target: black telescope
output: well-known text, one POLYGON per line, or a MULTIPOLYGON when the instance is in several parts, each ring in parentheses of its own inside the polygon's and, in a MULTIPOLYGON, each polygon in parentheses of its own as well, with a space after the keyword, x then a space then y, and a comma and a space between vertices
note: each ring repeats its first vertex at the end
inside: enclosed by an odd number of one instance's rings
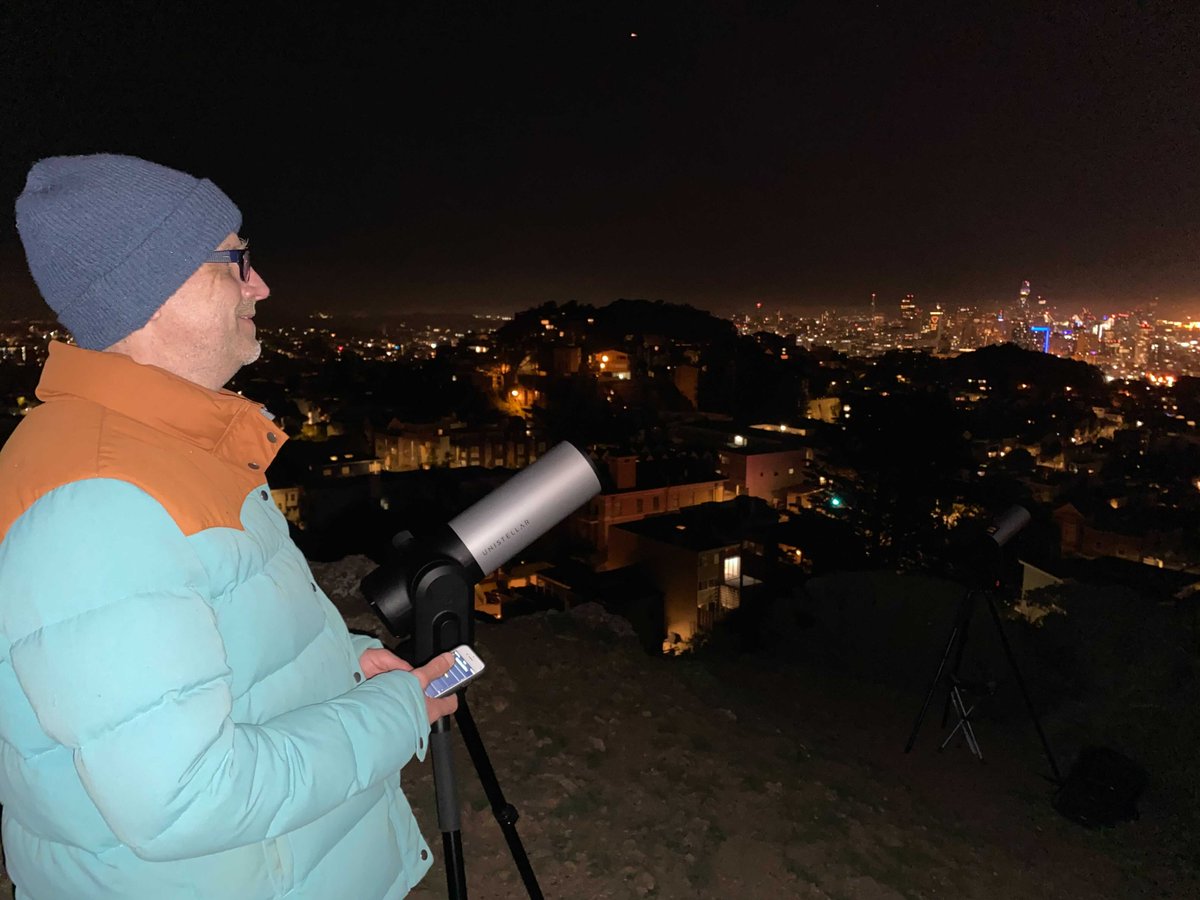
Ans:
POLYGON ((562 442, 475 504, 419 540, 406 530, 393 537, 393 557, 362 579, 361 591, 390 632, 400 640, 413 639, 413 662, 420 665, 438 653, 473 640, 473 584, 508 561, 601 490, 601 482, 592 459, 570 443, 562 442))
POLYGON ((990 524, 986 530, 987 535, 999 548, 1004 546, 1031 521, 1031 513, 1023 507, 1018 505, 1013 505, 990 524))
POLYGON ((993 520, 981 537, 976 539, 974 558, 978 571, 973 577, 967 573, 963 579, 968 585, 960 601, 955 620, 936 672, 917 717, 905 748, 906 753, 911 751, 924 717, 938 688, 946 688, 947 696, 942 725, 946 725, 951 708, 958 716, 958 722, 942 742, 941 749, 945 748, 960 730, 973 755, 982 762, 983 755, 975 734, 972 717, 976 704, 964 698, 973 693, 979 696, 994 693, 994 686, 973 684, 959 677, 971 620, 978 600, 982 599, 986 604, 1005 655, 1040 739, 1056 784, 1062 784, 1062 777, 1055 758, 1005 632, 994 592, 1000 587, 1004 548, 1032 521, 1031 513, 1023 506, 1013 505, 993 520))
POLYGON ((1031 520, 1031 512, 1019 505, 1013 505, 997 516, 984 527, 976 521, 966 523, 958 528, 949 536, 944 561, 944 575, 967 585, 991 589, 999 588, 1004 576, 1005 562, 1011 555, 1007 548, 1031 520))

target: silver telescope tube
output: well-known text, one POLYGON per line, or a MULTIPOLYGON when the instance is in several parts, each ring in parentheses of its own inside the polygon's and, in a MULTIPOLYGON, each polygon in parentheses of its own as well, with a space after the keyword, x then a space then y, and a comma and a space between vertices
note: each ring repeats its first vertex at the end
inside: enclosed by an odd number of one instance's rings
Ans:
POLYGON ((534 463, 520 471, 498 488, 451 520, 448 524, 479 569, 485 574, 494 571, 602 490, 601 482, 589 457, 569 443, 563 442, 555 446, 534 463))

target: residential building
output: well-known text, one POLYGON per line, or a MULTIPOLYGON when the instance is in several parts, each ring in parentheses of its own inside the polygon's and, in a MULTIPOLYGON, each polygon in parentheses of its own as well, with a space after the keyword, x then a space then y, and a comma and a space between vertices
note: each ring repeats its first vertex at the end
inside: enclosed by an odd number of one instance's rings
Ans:
POLYGON ((613 568, 638 565, 663 596, 664 650, 671 652, 687 646, 740 606, 744 589, 760 582, 746 571, 746 562, 761 563, 764 547, 753 538, 752 526, 742 525, 740 519, 748 514, 744 503, 708 503, 708 504, 612 526, 610 534, 609 557, 613 568))
POLYGON ((472 426, 454 419, 432 423, 405 423, 394 420, 385 430, 374 434, 375 455, 380 459, 383 471, 397 472, 440 467, 480 466, 486 468, 523 468, 538 458, 546 449, 544 438, 537 437, 522 423, 517 427, 508 422, 494 425, 472 426))
POLYGON ((724 500, 723 480, 709 469, 688 458, 641 461, 634 454, 613 454, 606 461, 611 479, 610 486, 591 500, 570 518, 570 529, 573 534, 595 549, 598 566, 607 569, 610 530, 613 526, 703 503, 724 500))
POLYGON ((746 445, 723 448, 718 455, 721 474, 725 476, 725 491, 732 496, 748 495, 762 499, 775 506, 786 507, 788 491, 806 488, 805 468, 812 455, 811 449, 804 447, 758 450, 746 445))

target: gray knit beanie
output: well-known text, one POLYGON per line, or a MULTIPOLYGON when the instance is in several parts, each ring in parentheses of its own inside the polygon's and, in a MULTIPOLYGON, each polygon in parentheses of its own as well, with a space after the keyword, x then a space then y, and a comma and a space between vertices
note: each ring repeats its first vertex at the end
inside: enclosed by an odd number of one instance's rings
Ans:
POLYGON ((230 234, 239 231, 241 212, 214 183, 134 157, 99 154, 45 158, 32 165, 24 190, 16 202, 16 221, 31 273, 47 303, 83 349, 104 349, 142 327, 156 310, 205 262, 209 254, 230 234))

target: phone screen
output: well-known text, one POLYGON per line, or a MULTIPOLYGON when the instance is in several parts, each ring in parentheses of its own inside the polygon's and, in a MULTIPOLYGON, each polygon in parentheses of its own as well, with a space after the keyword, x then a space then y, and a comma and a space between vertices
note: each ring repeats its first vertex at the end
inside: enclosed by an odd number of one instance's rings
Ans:
POLYGON ((444 675, 432 681, 426 689, 425 694, 432 698, 440 697, 455 690, 462 685, 476 676, 482 669, 481 661, 477 667, 472 665, 472 661, 459 649, 454 650, 454 663, 449 671, 444 675))

